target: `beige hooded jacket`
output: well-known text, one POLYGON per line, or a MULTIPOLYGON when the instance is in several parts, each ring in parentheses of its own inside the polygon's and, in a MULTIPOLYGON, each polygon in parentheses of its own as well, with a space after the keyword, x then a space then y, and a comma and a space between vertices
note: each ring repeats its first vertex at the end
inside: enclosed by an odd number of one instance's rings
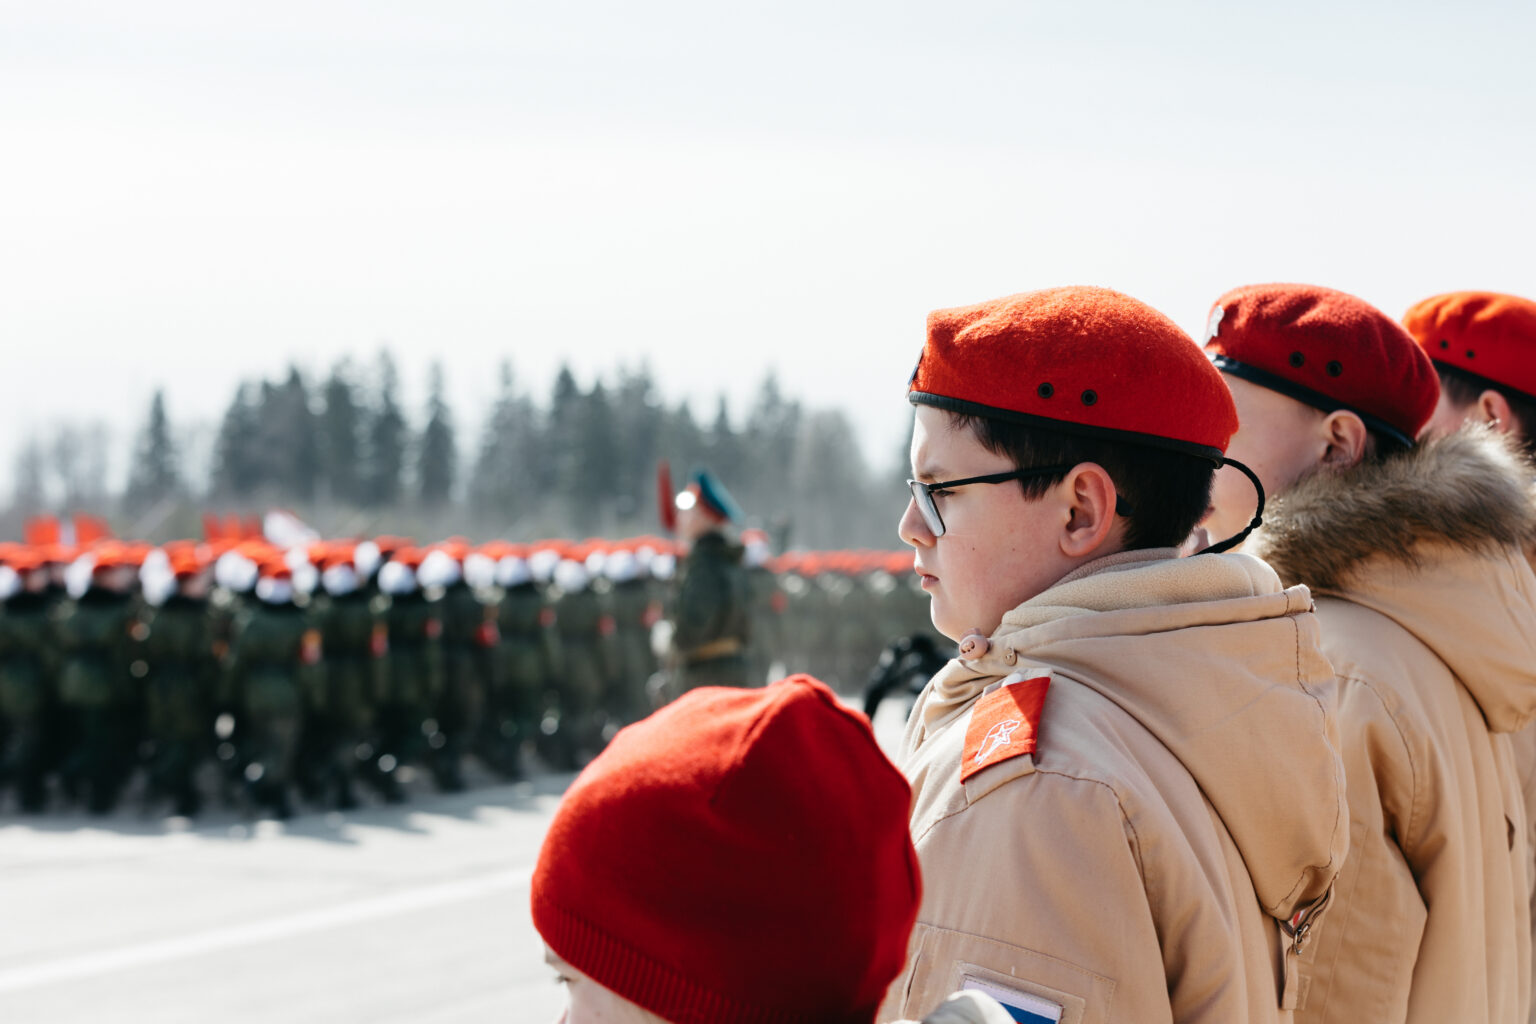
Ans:
POLYGON ((1351 816, 1351 852, 1337 883, 1325 926, 1304 954, 1302 1021, 1524 1021, 1530 1000, 1529 855, 1524 808, 1509 737, 1536 714, 1536 580, 1520 549, 1536 528, 1522 467, 1498 439, 1481 432, 1455 435, 1380 464, 1311 478, 1274 503, 1246 550, 1269 560, 1285 581, 1304 583, 1315 592, 1325 652, 1337 670, 1336 709, 1346 760, 1351 816))
POLYGON ((1290 1020, 1281 1000, 1296 994, 1295 955, 1280 923, 1322 901, 1344 856, 1348 832, 1342 769, 1322 694, 1333 675, 1319 652, 1317 627, 1306 588, 1283 589, 1270 567, 1246 555, 1203 555, 1180 560, 1161 550, 1132 552, 1093 562, 1005 616, 983 657, 950 663, 930 683, 913 711, 898 762, 914 785, 912 828, 924 875, 924 895, 905 970, 892 987, 880 1018, 920 1017, 956 988, 979 988, 1049 1019, 1074 1024, 1290 1020), (1050 673, 1035 754, 1009 757, 960 780, 972 711, 1011 679, 1050 673))

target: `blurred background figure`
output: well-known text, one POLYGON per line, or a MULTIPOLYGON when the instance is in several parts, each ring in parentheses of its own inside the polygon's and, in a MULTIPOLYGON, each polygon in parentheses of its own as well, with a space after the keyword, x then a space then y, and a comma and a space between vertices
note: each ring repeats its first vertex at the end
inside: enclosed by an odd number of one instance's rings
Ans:
POLYGON ((196 817, 211 799, 255 817, 401 802, 419 777, 440 791, 579 768, 687 680, 708 677, 752 687, 778 672, 815 668, 850 700, 867 686, 866 707, 877 708, 878 696, 919 685, 921 670, 940 654, 907 558, 893 552, 862 550, 774 553, 766 530, 749 526, 735 544, 718 509, 730 507, 724 487, 703 474, 683 494, 676 541, 650 536, 473 543, 457 538, 422 546, 398 536, 323 539, 284 516, 273 540, 256 518, 227 529, 210 515, 208 535, 151 545, 100 536, 78 546, 0 542, 0 789, 24 812, 79 805, 107 813, 130 791, 146 813, 196 817))
POLYGON ((323 648, 320 632, 312 626, 303 607, 296 601, 292 569, 281 557, 268 556, 259 563, 254 600, 241 611, 234 628, 229 661, 230 686, 241 723, 242 741, 240 764, 248 804, 281 819, 293 815, 291 786, 295 781, 301 726, 306 708, 312 710, 323 703, 323 648))
POLYGON ((743 686, 764 681, 751 678, 749 657, 752 598, 751 587, 743 561, 744 549, 728 535, 733 525, 741 521, 742 513, 722 483, 708 469, 697 469, 688 487, 676 496, 676 536, 684 557, 679 567, 671 609, 671 661, 674 674, 673 693, 682 693, 700 686, 743 686))
POLYGON ((212 590, 212 567, 194 544, 182 544, 160 554, 153 562, 147 560, 141 570, 145 601, 134 633, 139 639, 136 663, 143 666, 150 801, 168 799, 175 814, 189 817, 198 813, 204 801, 195 774, 212 752, 214 704, 220 667, 209 600, 212 590))
POLYGON ((81 555, 68 566, 67 579, 68 598, 55 609, 53 624, 59 659, 59 697, 64 716, 65 755, 60 773, 64 791, 71 799, 80 798, 91 812, 104 813, 113 809, 133 763, 141 705, 139 686, 148 666, 134 654, 134 643, 142 639, 142 631, 133 629, 137 613, 136 580, 141 551, 113 542, 81 555))
POLYGON ((0 600, 4 600, 0 615, 0 786, 10 786, 22 811, 39 812, 46 803, 45 778, 52 758, 56 756, 58 739, 57 652, 51 641, 49 618, 53 600, 46 556, 19 544, 0 553, 0 600))

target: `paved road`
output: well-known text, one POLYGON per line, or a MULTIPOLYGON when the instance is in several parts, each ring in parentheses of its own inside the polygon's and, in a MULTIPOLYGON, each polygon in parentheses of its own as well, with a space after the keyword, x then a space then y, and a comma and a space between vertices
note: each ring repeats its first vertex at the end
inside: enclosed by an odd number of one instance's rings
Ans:
POLYGON ((103 822, 72 816, 0 820, 0 1019, 10 1024, 229 1022, 402 1022, 455 1024, 552 1020, 564 998, 546 967, 527 909, 529 873, 549 819, 569 776, 457 795, 419 797, 407 808, 379 808, 248 826, 228 817, 187 829, 121 815, 103 822))
MULTIPOLYGON (((551 1021, 564 1003, 528 914, 529 875, 545 830, 570 776, 544 776, 531 783, 484 787, 452 797, 417 791, 408 806, 298 817, 287 823, 243 823, 231 813, 212 813, 194 826, 121 812, 104 820, 58 813, 32 819, 0 816, 0 1021, 4 1024, 145 1024, 281 1022, 456 1024, 551 1021)), ((899 732, 902 712, 892 701, 878 715, 876 730, 889 747, 899 732)))

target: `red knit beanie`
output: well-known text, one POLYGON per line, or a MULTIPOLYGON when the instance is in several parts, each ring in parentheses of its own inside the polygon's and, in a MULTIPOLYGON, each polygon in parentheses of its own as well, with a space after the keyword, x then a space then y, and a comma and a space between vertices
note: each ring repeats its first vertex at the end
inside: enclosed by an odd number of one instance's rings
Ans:
POLYGON ((551 950, 602 986, 675 1024, 869 1024, 903 964, 920 899, 919 865, 908 832, 909 786, 877 746, 866 719, 843 706, 823 683, 800 674, 763 689, 701 688, 621 732, 569 789, 544 841, 532 881, 533 921, 551 950))
POLYGON ((1313 285, 1270 284, 1239 287, 1220 297, 1212 308, 1205 347, 1219 370, 1329 412, 1348 409, 1383 436, 1409 447, 1432 415, 1439 396, 1438 378, 1432 365, 1405 330, 1384 313, 1353 295, 1313 285))
POLYGON ((953 411, 1026 423, 1086 436, 1111 438, 1182 451, 1219 462, 1238 423, 1230 393, 1193 340, 1166 316, 1127 295, 1096 287, 1062 287, 1014 295, 967 307, 934 311, 928 316, 928 339, 909 385, 909 401, 953 411))
POLYGON ((1496 387, 1536 398, 1536 302, 1516 296, 1489 292, 1457 292, 1431 297, 1411 307, 1402 320, 1406 328, 1435 364, 1451 367, 1496 387))

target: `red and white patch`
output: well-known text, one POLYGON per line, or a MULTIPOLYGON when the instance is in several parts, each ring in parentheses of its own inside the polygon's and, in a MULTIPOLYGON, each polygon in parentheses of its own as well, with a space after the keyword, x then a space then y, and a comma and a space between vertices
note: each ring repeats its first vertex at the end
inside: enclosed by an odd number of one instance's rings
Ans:
POLYGON ((991 766, 1015 757, 1036 752, 1041 715, 1050 680, 1049 674, 1030 677, 1015 674, 1004 679, 1002 685, 978 699, 971 712, 961 768, 961 781, 991 766))
POLYGON ((315 665, 321 661, 323 654, 322 635, 317 629, 309 629, 304 632, 301 639, 300 658, 302 665, 315 665))

